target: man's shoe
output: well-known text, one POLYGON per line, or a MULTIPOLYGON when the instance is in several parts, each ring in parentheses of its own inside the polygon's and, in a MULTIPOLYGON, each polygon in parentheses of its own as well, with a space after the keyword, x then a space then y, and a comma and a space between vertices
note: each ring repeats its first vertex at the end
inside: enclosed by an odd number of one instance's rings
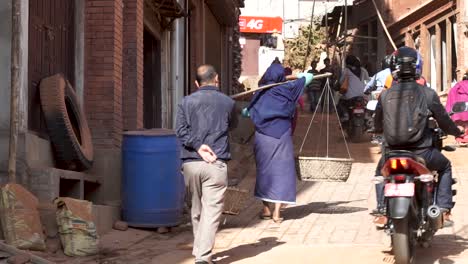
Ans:
POLYGON ((452 216, 449 210, 445 209, 442 209, 443 213, 442 212, 443 220, 443 226, 444 228, 448 227, 452 227, 454 225, 454 221, 452 220, 452 216))
POLYGON ((374 218, 373 222, 375 225, 377 229, 383 229, 387 223, 388 221, 387 217, 382 215, 383 216, 378 216, 374 218))
POLYGON ((372 210, 370 214, 374 216, 384 216, 386 213, 386 209, 381 207, 382 208, 377 208, 372 210))

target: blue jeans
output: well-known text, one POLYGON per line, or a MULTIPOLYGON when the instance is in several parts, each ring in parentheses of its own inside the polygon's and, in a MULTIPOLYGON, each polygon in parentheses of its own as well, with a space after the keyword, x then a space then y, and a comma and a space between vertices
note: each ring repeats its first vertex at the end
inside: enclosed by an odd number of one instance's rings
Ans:
MULTIPOLYGON (((436 203, 440 208, 450 209, 454 207, 453 199, 452 186, 452 168, 451 163, 438 149, 434 148, 424 148, 426 149, 415 150, 411 151, 425 160, 427 168, 432 171, 437 171, 439 176, 438 191, 436 199, 436 203)), ((385 208, 384 199, 384 184, 377 184, 376 187, 376 191, 378 208, 385 208)), ((383 167, 385 159, 383 155, 377 166, 376 172, 376 176, 381 175, 381 168, 383 167)), ((385 154, 385 151, 381 152, 385 154)))
POLYGON ((321 95, 321 91, 319 90, 315 90, 309 89, 308 94, 310 106, 310 111, 313 112, 315 111, 319 104, 319 100, 321 95))

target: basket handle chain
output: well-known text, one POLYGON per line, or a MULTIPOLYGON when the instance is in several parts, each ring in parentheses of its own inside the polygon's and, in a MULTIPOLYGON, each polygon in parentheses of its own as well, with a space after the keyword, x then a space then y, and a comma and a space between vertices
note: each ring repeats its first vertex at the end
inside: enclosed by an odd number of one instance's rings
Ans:
MULTIPOLYGON (((327 111, 329 114, 329 110, 328 106, 331 97, 333 107, 334 107, 335 112, 339 121, 339 117, 336 104, 331 87, 329 82, 330 80, 328 77, 325 85, 325 89, 323 90, 321 95, 318 101, 318 105, 320 104, 325 93, 326 90, 327 94, 327 111)), ((317 106, 316 108, 310 122, 299 151, 299 154, 302 153, 305 143, 307 139, 317 112, 318 108, 317 106)), ((349 159, 351 159, 351 156, 348 144, 341 122, 338 122, 340 127, 349 159)), ((326 156, 328 159, 329 153, 329 115, 327 115, 327 143, 326 141, 327 147, 327 156, 326 156)))

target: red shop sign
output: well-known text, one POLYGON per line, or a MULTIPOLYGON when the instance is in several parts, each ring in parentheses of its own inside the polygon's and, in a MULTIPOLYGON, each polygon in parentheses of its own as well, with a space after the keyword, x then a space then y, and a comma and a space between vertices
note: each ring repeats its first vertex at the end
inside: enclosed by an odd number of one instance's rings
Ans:
POLYGON ((280 33, 282 32, 282 27, 283 21, 281 17, 257 17, 241 16, 239 19, 240 32, 249 33, 271 33, 275 32, 280 33))

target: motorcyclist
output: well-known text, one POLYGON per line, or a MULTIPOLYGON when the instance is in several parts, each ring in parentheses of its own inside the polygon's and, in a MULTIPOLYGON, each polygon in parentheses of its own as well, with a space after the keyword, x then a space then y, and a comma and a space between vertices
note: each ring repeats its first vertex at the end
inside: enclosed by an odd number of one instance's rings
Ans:
MULTIPOLYGON (((421 73, 422 58, 417 51, 408 47, 401 47, 395 52, 391 61, 391 68, 394 73, 394 78, 398 81, 398 85, 393 85, 390 89, 402 89, 404 83, 406 88, 409 84, 414 85, 414 89, 423 89, 427 103, 427 107, 431 115, 437 122, 440 128, 446 133, 457 137, 462 135, 462 131, 450 118, 435 91, 425 86, 420 85, 416 81, 419 77, 421 73)), ((437 171, 439 176, 439 182, 436 204, 442 209, 445 226, 449 226, 453 224, 451 217, 451 210, 454 206, 452 194, 452 169, 450 161, 434 146, 432 131, 426 126, 422 138, 415 143, 409 144, 403 147, 394 147, 385 142, 385 148, 388 150, 396 149, 400 150, 402 149, 410 151, 422 158, 426 161, 426 165, 430 170, 437 171)), ((384 118, 384 111, 381 100, 387 90, 384 90, 379 100, 374 121, 375 123, 375 132, 379 133, 383 132, 384 118)), ((384 209, 384 197, 383 188, 378 188, 377 193, 378 209, 384 209)), ((385 160, 385 151, 379 163, 376 173, 379 174, 385 160)))
POLYGON ((366 85, 364 92, 365 94, 369 94, 374 91, 382 91, 385 87, 385 83, 387 79, 387 77, 391 75, 390 64, 390 60, 391 56, 389 55, 382 60, 381 65, 381 71, 374 75, 366 85))
POLYGON ((343 95, 340 99, 337 106, 338 113, 340 117, 340 122, 345 122, 349 120, 348 108, 354 98, 358 97, 362 97, 365 85, 361 79, 363 72, 359 60, 356 56, 352 55, 348 55, 345 60, 346 66, 342 73, 340 80, 340 93, 343 95))

